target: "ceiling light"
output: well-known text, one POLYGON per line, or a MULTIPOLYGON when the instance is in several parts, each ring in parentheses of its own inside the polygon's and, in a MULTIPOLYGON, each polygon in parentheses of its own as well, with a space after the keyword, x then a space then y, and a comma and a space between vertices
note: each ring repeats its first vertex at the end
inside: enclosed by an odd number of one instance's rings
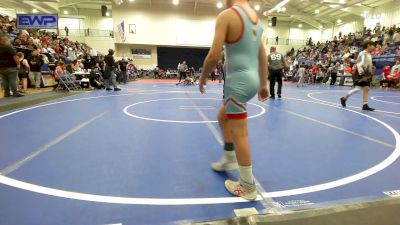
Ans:
POLYGON ((134 2, 136 0, 127 0, 130 2, 134 2))
POLYGON ((320 25, 319 28, 322 29, 323 29, 323 25, 320 25))
POLYGON ((339 9, 342 11, 348 11, 348 8, 341 8, 343 9, 339 9))
POLYGON ((259 6, 261 5, 256 4, 258 5, 255 5, 254 9, 257 11, 259 11, 261 7, 259 6))
POLYGON ((65 10, 62 12, 66 15, 69 13, 67 12, 69 11, 65 10))
POLYGON ((270 13, 281 8, 289 2, 291 0, 284 0, 279 3, 273 8, 268 11, 270 13))
POLYGON ((179 4, 179 0, 174 0, 171 2, 175 5, 178 5, 179 4))
POLYGON ((299 28, 303 28, 301 27, 304 25, 300 24, 298 26, 299 28))
POLYGON ((272 26, 272 22, 270 22, 269 21, 268 26, 272 26))
POLYGON ((316 9, 315 12, 315 14, 319 14, 320 12, 320 10, 316 9))
POLYGON ((339 19, 338 18, 337 23, 342 23, 342 21, 343 20, 339 19))
POLYGON ((358 4, 354 4, 357 6, 362 6, 362 3, 356 3, 358 4))
POLYGON ((263 13, 264 16, 267 16, 268 14, 267 10, 266 12, 265 10, 263 13))
POLYGON ((333 5, 328 5, 332 8, 336 8, 340 6, 336 4, 331 4, 333 5))
POLYGON ((106 12, 106 15, 107 17, 111 15, 110 14, 109 12, 106 12))
POLYGON ((286 8, 284 6, 281 10, 282 12, 286 12, 286 8))
POLYGON ((37 13, 38 11, 38 10, 34 8, 33 10, 32 8, 32 13, 37 13))
POLYGON ((223 7, 223 3, 222 2, 218 2, 216 6, 218 7, 216 8, 222 8, 223 7))

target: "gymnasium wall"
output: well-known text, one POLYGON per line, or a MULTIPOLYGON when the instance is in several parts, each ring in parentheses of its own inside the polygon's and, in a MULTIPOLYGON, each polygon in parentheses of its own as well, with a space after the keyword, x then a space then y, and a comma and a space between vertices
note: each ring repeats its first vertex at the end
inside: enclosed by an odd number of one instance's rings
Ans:
POLYGON ((280 39, 284 39, 305 40, 310 38, 311 36, 313 40, 321 40, 322 36, 321 30, 313 28, 304 23, 302 23, 304 27, 299 29, 298 24, 300 23, 291 23, 287 21, 279 21, 279 17, 278 20, 277 25, 278 26, 274 27, 265 26, 267 33, 267 37, 270 38, 275 38, 277 35, 280 39))
MULTIPOLYGON (((121 6, 113 5, 113 23, 115 32, 116 48, 116 56, 121 57, 126 56, 131 58, 132 56, 130 49, 135 46, 146 46, 152 50, 152 59, 135 59, 135 64, 142 68, 153 68, 158 65, 156 48, 161 46, 186 47, 210 47, 214 34, 216 16, 220 11, 215 8, 203 9, 197 9, 195 14, 193 7, 186 8, 181 5, 176 7, 168 5, 162 8, 155 6, 149 7, 137 6, 122 4, 121 6), (117 26, 124 20, 126 42, 122 43, 117 26), (130 33, 130 29, 134 26, 135 33, 130 33)), ((297 24, 290 25, 290 22, 278 21, 277 27, 269 27, 267 18, 260 16, 263 27, 265 31, 263 39, 270 38, 275 38, 277 34, 281 39, 289 39, 304 40, 312 36, 314 40, 320 40, 322 36, 321 30, 313 29, 305 24, 306 28, 302 29, 296 28, 297 24)), ((278 45, 276 49, 284 54, 293 47, 296 49, 303 47, 303 43, 296 45, 278 45)), ((268 54, 270 45, 266 45, 268 54)))
MULTIPOLYGON (((113 19, 114 31, 118 32, 117 25, 124 21, 126 39, 126 43, 152 45, 181 46, 208 47, 211 45, 214 33, 215 21, 217 15, 220 11, 215 8, 199 9, 194 13, 193 7, 176 6, 168 5, 160 9, 158 6, 146 7, 140 6, 134 7, 136 4, 122 4, 121 6, 113 5, 113 19), (134 23, 136 34, 129 33, 129 25, 134 23)), ((319 40, 321 33, 318 29, 300 29, 293 27, 289 30, 289 23, 278 21, 278 26, 273 28, 268 26, 268 22, 266 18, 261 16, 263 28, 266 30, 266 37, 271 38, 275 38, 277 34, 282 40, 287 38, 304 40, 312 36, 319 40)), ((122 43, 120 36, 116 34, 116 43, 122 43)))
POLYGON ((100 9, 78 9, 78 16, 83 16, 84 18, 83 19, 73 18, 63 18, 63 15, 60 15, 59 22, 59 28, 63 30, 66 25, 70 30, 75 29, 85 29, 89 28, 95 30, 113 30, 113 21, 112 17, 103 17, 102 18, 100 9))
POLYGON ((108 54, 108 50, 111 49, 115 49, 114 40, 113 38, 99 37, 84 37, 68 36, 69 40, 73 41, 77 41, 82 43, 86 43, 89 46, 94 49, 100 54, 108 54))
MULTIPOLYGON (((210 45, 214 34, 214 26, 215 20, 218 10, 198 11, 195 15, 192 7, 186 8, 182 6, 174 7, 170 4, 163 7, 156 6, 148 7, 134 7, 134 4, 131 5, 123 4, 121 6, 113 5, 113 22, 115 30, 118 32, 117 25, 124 21, 126 38, 126 43, 152 45, 183 46, 205 46, 210 45), (135 25, 135 33, 129 33, 129 24, 135 25)), ((116 39, 117 43, 121 43, 120 35, 116 35, 116 39)))
POLYGON ((381 14, 381 18, 379 19, 382 26, 386 26, 387 27, 395 24, 400 27, 400 2, 397 0, 395 0, 381 6, 377 7, 373 10, 373 15, 381 14))
POLYGON ((115 44, 116 55, 115 55, 117 59, 121 59, 122 57, 133 58, 135 64, 138 68, 139 69, 153 69, 158 65, 157 58, 157 47, 153 45, 147 45, 127 44, 115 44), (134 48, 135 49, 150 49, 151 51, 151 58, 148 59, 144 58, 134 58, 130 50, 134 48))
POLYGON ((346 35, 349 33, 353 33, 357 32, 362 31, 363 27, 363 21, 360 16, 360 20, 358 20, 342 24, 338 26, 335 26, 334 31, 334 36, 338 36, 340 31, 342 32, 342 35, 346 35))

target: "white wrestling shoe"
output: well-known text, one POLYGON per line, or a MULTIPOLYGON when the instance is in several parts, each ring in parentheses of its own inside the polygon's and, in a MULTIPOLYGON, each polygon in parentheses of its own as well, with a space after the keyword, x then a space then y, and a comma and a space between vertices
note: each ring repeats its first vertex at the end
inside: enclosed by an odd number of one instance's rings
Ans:
POLYGON ((241 197, 247 200, 252 201, 256 200, 258 194, 257 193, 256 187, 255 184, 250 184, 243 181, 238 181, 226 180, 225 182, 225 186, 228 191, 232 194, 236 196, 241 197))
POLYGON ((222 172, 236 170, 238 169, 238 164, 236 158, 237 157, 229 157, 223 156, 219 161, 211 164, 212 169, 218 172, 222 172))

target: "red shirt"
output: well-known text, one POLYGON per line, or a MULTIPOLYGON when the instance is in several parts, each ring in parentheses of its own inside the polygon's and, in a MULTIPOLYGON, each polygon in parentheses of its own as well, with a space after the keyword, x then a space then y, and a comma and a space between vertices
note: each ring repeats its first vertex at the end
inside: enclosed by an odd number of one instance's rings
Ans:
POLYGON ((49 40, 47 38, 43 38, 42 41, 43 45, 48 45, 49 44, 49 40))
POLYGON ((381 55, 381 50, 378 49, 374 51, 373 54, 374 55, 378 55, 376 56, 381 55))
POLYGON ((315 74, 318 72, 318 67, 314 65, 312 68, 312 73, 315 74))
POLYGON ((385 78, 386 80, 387 78, 387 76, 390 75, 390 69, 391 71, 390 66, 385 66, 382 71, 385 78))

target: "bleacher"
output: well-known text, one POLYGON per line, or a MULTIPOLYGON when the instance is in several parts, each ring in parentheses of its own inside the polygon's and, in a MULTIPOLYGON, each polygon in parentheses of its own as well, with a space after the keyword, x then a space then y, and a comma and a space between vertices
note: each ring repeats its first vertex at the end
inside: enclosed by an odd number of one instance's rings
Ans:
POLYGON ((373 63, 376 68, 375 73, 375 75, 380 76, 382 73, 383 68, 388 65, 390 65, 391 68, 396 63, 396 59, 400 57, 400 50, 399 48, 400 42, 399 42, 389 46, 389 49, 387 53, 377 56, 373 56, 372 59, 373 63))

